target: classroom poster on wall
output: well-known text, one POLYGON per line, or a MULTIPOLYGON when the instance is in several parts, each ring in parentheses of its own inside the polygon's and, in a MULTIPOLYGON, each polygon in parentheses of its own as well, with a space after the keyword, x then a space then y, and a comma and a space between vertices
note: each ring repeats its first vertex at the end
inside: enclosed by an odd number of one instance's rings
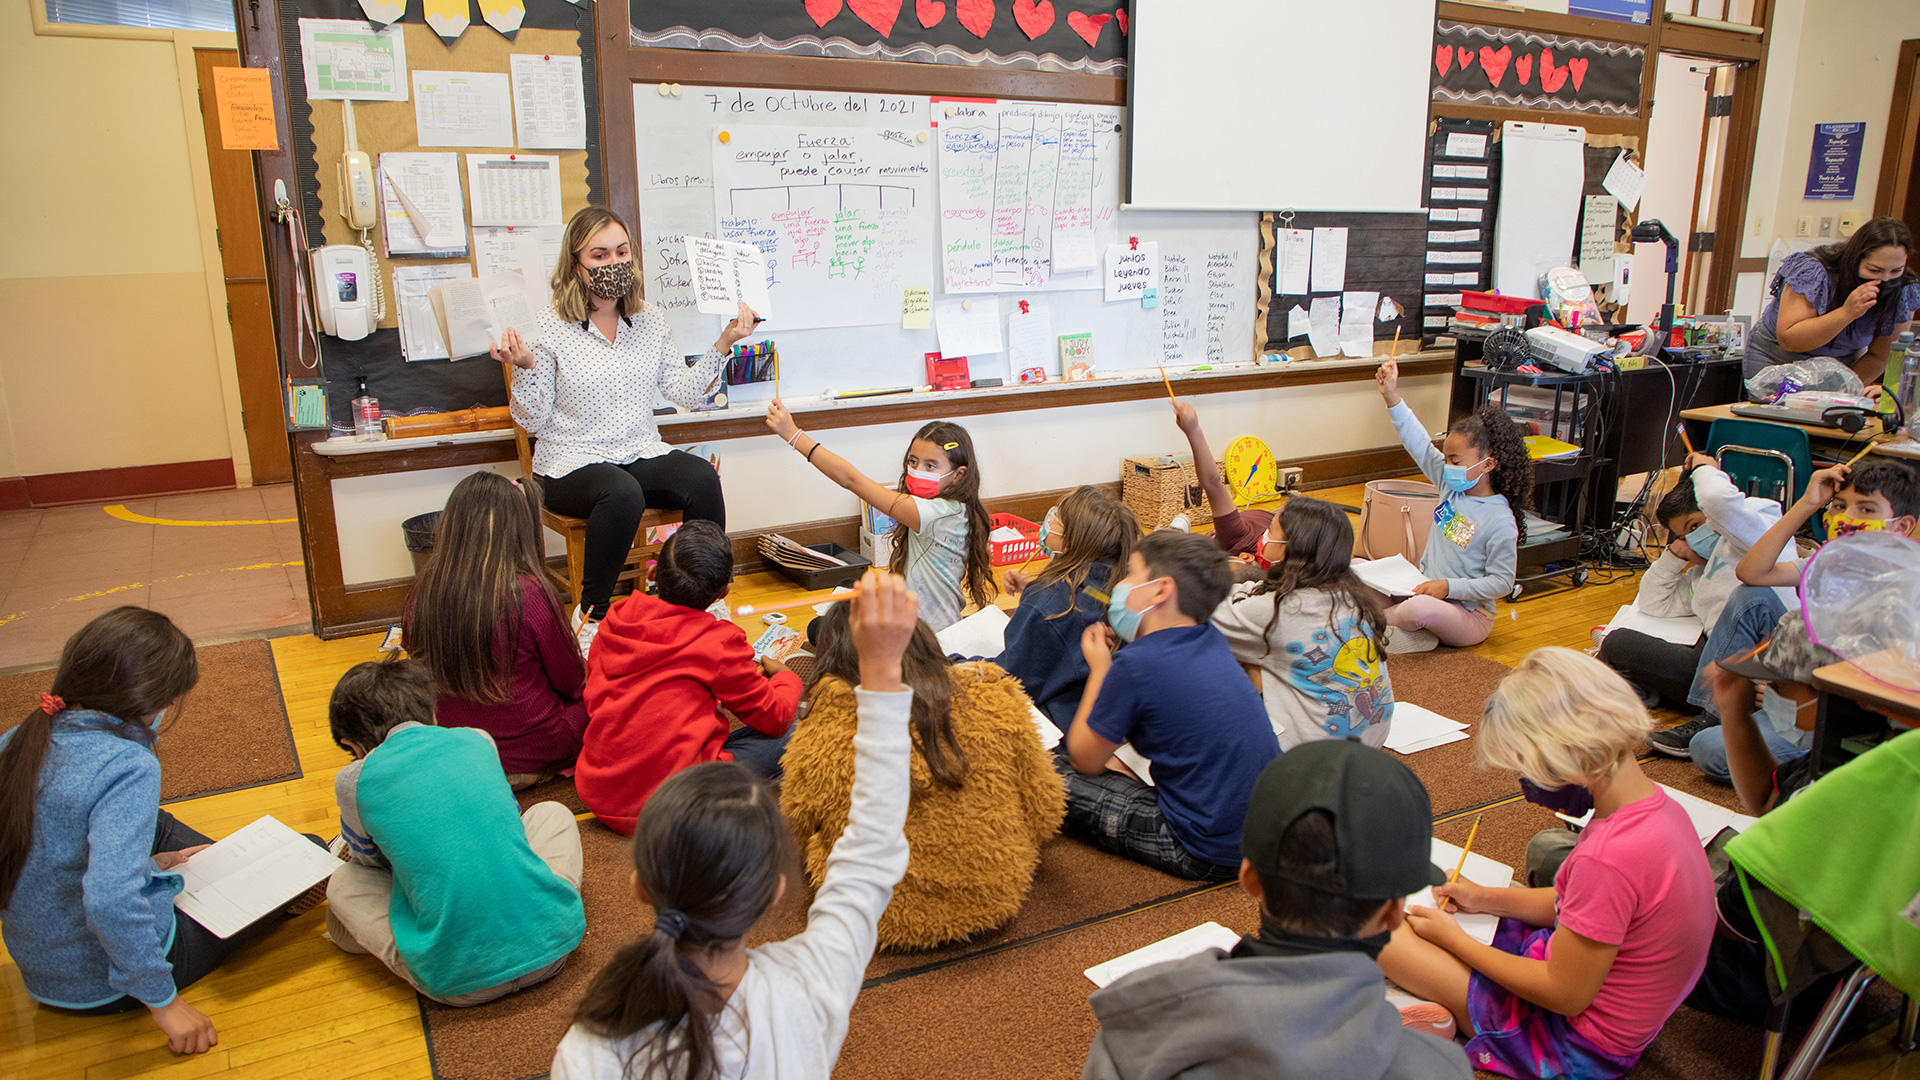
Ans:
POLYGON ((1825 123, 1816 125, 1813 141, 1804 198, 1808 200, 1845 201, 1854 199, 1865 127, 1865 123, 1825 123))
POLYGON ((1069 11, 1065 3, 1025 0, 919 0, 909 8, 897 0, 810 0, 736 0, 723 4, 707 0, 650 0, 630 5, 632 46, 849 58, 1111 75, 1125 74, 1130 15, 1125 0, 1096 11, 1069 11))
POLYGON ((1632 45, 1460 23, 1437 19, 1429 72, 1431 100, 1438 103, 1483 105, 1612 116, 1638 116, 1646 50, 1632 45))

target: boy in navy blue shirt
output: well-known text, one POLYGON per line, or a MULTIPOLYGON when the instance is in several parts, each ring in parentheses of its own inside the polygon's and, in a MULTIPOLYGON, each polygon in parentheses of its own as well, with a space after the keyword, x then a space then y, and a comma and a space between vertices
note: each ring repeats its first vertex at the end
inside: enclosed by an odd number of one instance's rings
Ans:
POLYGON ((1127 575, 1112 590, 1107 624, 1090 625, 1080 642, 1091 673, 1064 745, 1068 756, 1066 826, 1088 834, 1101 847, 1184 878, 1227 881, 1238 872, 1242 826, 1253 786, 1265 766, 1281 751, 1259 696, 1209 616, 1228 593, 1232 580, 1228 557, 1206 535, 1161 531, 1144 538, 1130 559, 1127 575), (1151 763, 1151 786, 1130 774, 1109 770, 1114 751, 1125 742, 1151 763), (1130 643, 1115 655, 1114 640, 1130 643))

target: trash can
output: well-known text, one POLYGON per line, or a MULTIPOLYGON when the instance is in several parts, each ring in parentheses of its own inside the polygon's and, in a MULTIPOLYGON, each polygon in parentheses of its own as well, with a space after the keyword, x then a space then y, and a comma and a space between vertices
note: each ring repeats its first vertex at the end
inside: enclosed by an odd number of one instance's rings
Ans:
POLYGON ((416 577, 423 570, 433 551, 441 510, 408 518, 402 524, 405 543, 412 560, 416 577))

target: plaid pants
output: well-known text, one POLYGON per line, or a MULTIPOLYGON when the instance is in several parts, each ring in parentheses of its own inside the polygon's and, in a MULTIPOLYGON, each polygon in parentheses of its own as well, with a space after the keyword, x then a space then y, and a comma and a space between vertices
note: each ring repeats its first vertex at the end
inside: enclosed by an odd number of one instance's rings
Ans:
POLYGON ((1056 766, 1067 781, 1065 826, 1089 837, 1099 848, 1183 878, 1208 881, 1229 880, 1237 875, 1238 867, 1217 865, 1193 855, 1170 833, 1153 788, 1132 777, 1109 771, 1092 776, 1077 773, 1065 756, 1056 756, 1056 766))

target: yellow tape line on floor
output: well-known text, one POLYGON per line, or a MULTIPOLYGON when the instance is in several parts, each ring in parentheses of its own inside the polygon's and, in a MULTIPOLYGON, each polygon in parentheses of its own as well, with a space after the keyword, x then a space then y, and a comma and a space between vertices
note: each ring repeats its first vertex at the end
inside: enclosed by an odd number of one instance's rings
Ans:
POLYGON ((250 520, 187 520, 154 518, 129 511, 122 503, 104 506, 104 511, 110 516, 127 521, 141 524, 196 527, 213 526, 228 526, 265 525, 297 522, 298 518, 250 520))
MULTIPOLYGON (((37 609, 17 611, 0 617, 0 628, 30 614, 51 612, 62 605, 113 595, 120 592, 149 587, 160 582, 145 582, 120 585, 63 598, 37 609)), ((304 566, 304 561, 263 563, 179 574, 163 580, 174 581, 220 573, 304 566)))

